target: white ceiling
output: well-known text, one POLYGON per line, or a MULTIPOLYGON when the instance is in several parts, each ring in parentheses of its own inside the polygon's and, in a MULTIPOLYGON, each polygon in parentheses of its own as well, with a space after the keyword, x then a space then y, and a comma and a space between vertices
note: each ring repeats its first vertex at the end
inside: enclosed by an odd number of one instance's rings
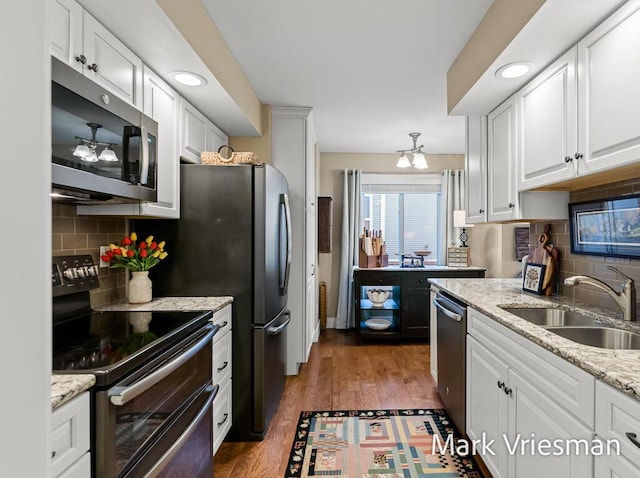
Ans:
POLYGON ((313 108, 314 123, 322 152, 354 152, 389 153, 410 147, 412 143, 408 133, 413 131, 422 132, 419 142, 427 153, 464 153, 464 118, 447 116, 446 95, 446 72, 491 4, 490 0, 301 0, 202 0, 204 4, 262 103, 280 106, 308 106, 313 108))
MULTIPOLYGON (((262 103, 278 106, 312 106, 321 152, 391 153, 411 146, 410 131, 422 132, 419 142, 427 154, 464 153, 465 136, 463 116, 447 116, 446 73, 493 1, 491 0, 202 0, 209 13, 262 103)), ((162 11, 155 0, 111 0, 107 2, 79 0, 82 5, 138 55, 147 64, 230 136, 254 136, 257 132, 230 96, 162 11), (203 88, 188 88, 175 83, 170 73, 176 70, 194 71, 206 77, 209 83, 203 88)), ((498 80, 493 76, 494 66, 516 59, 534 61, 539 72, 624 0, 546 0, 542 9, 487 70, 454 110, 454 114, 485 114, 526 82, 528 78, 511 83, 498 80)))

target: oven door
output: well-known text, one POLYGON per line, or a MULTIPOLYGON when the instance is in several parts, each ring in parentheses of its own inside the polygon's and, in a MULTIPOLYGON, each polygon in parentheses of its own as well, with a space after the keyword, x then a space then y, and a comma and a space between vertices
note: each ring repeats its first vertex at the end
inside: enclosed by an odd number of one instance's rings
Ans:
MULTIPOLYGON (((178 454, 181 445, 194 438, 202 436, 202 418, 209 408, 217 390, 211 384, 211 369, 212 357, 211 340, 216 330, 210 323, 196 334, 180 342, 119 383, 105 390, 96 392, 95 407, 95 477, 101 478, 160 476, 147 474, 154 469, 158 472, 162 469, 155 465, 164 459, 164 466, 169 461, 165 455, 170 452, 174 457, 178 454)), ((210 432, 207 442, 208 451, 197 458, 199 467, 206 468, 211 460, 212 441, 210 432)))

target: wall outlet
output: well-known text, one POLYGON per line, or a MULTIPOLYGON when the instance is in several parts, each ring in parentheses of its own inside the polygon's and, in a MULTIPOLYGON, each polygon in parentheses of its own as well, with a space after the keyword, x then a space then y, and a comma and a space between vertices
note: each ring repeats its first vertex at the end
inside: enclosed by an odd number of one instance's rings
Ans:
MULTIPOLYGON (((100 256, 104 255, 110 248, 109 246, 100 246, 100 256)), ((102 260, 102 258, 100 258, 100 262, 99 267, 102 268, 106 268, 110 266, 110 264, 109 263, 102 260)))

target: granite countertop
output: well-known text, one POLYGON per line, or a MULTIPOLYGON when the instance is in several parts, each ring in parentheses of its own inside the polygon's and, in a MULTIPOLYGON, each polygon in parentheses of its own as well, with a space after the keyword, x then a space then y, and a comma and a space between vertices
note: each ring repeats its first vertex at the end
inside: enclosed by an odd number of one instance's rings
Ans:
POLYGON ((423 267, 402 267, 393 265, 395 266, 389 266, 377 268, 362 268, 357 266, 353 267, 355 271, 366 271, 370 270, 378 272, 391 271, 414 272, 422 272, 445 271, 463 271, 467 270, 478 271, 482 271, 486 270, 485 268, 476 266, 458 267, 439 265, 427 265, 423 267))
POLYGON ((603 381, 640 401, 640 350, 611 350, 579 344, 557 335, 550 331, 518 317, 502 309, 501 307, 555 307, 573 310, 603 321, 608 325, 640 333, 640 325, 636 322, 629 322, 615 318, 612 311, 584 304, 569 298, 555 295, 547 297, 523 292, 521 279, 430 279, 431 283, 466 303, 475 309, 574 364, 603 381))
POLYGON ((54 410, 83 392, 91 388, 95 383, 95 376, 90 374, 71 374, 69 375, 52 375, 51 380, 51 402, 52 410, 54 410))
POLYGON ((180 311, 197 310, 211 310, 215 312, 223 308, 227 305, 233 303, 233 297, 227 296, 222 296, 218 297, 164 297, 154 298, 151 302, 142 304, 131 304, 124 300, 118 302, 96 307, 95 310, 100 311, 168 311, 176 310, 180 311))

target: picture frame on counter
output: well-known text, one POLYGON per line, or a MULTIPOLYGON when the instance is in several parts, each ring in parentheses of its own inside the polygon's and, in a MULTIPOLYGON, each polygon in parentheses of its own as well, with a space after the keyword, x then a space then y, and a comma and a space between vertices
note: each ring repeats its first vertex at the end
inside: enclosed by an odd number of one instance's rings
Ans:
POLYGON ((640 258, 640 194, 573 203, 569 204, 571 252, 575 254, 596 255, 632 258, 640 258))
POLYGON ((523 276, 523 291, 530 292, 540 295, 543 293, 543 286, 546 269, 546 264, 526 263, 523 276))

